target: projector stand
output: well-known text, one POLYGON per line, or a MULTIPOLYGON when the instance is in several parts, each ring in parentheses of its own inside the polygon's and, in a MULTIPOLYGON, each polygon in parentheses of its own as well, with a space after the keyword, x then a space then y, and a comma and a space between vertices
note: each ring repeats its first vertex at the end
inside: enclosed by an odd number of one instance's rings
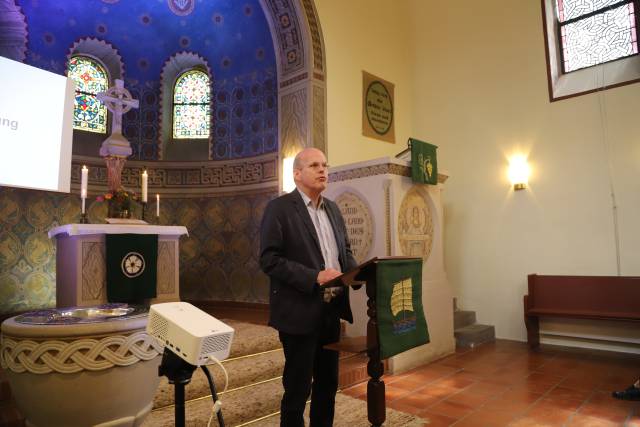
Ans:
POLYGON ((158 370, 159 376, 166 376, 170 384, 174 384, 175 410, 175 427, 185 427, 185 385, 190 382, 193 372, 197 367, 188 363, 179 357, 167 347, 165 347, 161 363, 158 370))

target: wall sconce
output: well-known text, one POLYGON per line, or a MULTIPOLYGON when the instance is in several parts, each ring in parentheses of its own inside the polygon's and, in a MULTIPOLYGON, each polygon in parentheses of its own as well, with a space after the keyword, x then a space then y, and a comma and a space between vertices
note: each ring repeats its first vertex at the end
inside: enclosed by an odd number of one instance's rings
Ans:
POLYGON ((295 182, 293 176, 293 167, 294 157, 287 157, 283 159, 282 177, 283 175, 282 188, 283 191, 289 193, 295 189, 295 182))
POLYGON ((509 161, 509 178, 513 186, 514 190, 521 190, 527 188, 529 175, 530 175, 530 170, 529 166, 527 162, 527 158, 523 155, 513 155, 509 161))

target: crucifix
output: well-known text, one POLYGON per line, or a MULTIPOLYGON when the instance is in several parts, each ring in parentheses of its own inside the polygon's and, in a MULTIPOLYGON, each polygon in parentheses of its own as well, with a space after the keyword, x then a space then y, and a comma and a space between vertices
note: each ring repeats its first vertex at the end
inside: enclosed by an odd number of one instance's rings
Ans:
POLYGON ((121 172, 127 157, 133 153, 129 142, 122 134, 122 116, 133 108, 138 108, 139 104, 139 100, 134 100, 128 90, 124 88, 123 80, 115 79, 115 86, 110 87, 107 91, 97 94, 97 98, 104 103, 107 109, 112 112, 112 130, 111 135, 102 143, 99 154, 104 158, 107 165, 108 178, 107 176, 108 186, 110 191, 116 191, 120 188, 121 178, 121 172))

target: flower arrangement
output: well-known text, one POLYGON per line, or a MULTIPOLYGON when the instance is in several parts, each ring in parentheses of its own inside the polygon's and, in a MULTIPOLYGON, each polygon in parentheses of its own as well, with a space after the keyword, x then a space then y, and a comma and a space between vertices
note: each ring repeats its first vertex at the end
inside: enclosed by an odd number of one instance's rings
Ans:
POLYGON ((131 218, 132 212, 134 206, 131 202, 138 202, 138 196, 133 192, 125 190, 122 186, 118 190, 109 192, 103 195, 97 196, 96 200, 100 202, 107 201, 108 203, 108 217, 113 218, 131 218))

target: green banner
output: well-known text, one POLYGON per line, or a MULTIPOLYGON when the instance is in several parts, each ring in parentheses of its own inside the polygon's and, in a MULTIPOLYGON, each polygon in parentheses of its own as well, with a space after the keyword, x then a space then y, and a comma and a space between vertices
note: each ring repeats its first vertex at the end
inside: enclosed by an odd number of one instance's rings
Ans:
POLYGON ((436 151, 437 146, 416 139, 410 138, 409 142, 411 149, 411 162, 412 178, 413 182, 436 185, 438 181, 438 175, 436 151))
POLYGON ((385 359, 429 342, 429 335, 422 304, 422 260, 417 258, 412 260, 385 260, 377 264, 377 292, 376 296, 378 329, 381 359, 385 359))
POLYGON ((107 298, 108 302, 141 303, 146 299, 156 297, 157 269, 158 235, 132 234, 106 234, 106 241, 107 298))

